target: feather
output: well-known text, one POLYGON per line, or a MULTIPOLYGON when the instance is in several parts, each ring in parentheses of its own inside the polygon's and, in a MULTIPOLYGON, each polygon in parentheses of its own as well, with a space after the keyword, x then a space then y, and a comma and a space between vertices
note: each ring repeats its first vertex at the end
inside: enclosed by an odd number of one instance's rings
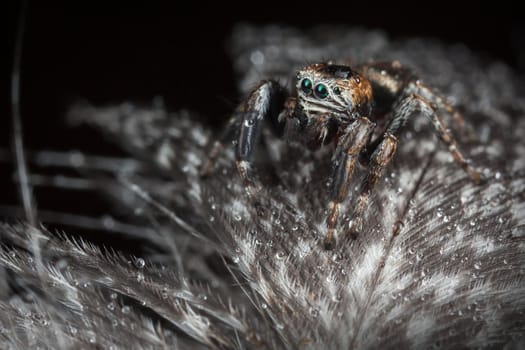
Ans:
MULTIPOLYGON (((160 103, 147 108, 128 103, 105 107, 75 105, 68 114, 73 122, 94 125, 132 154, 138 165, 106 172, 89 171, 117 204, 129 212, 128 224, 145 226, 144 242, 154 241, 155 250, 134 259, 65 234, 57 236, 38 226, 4 224, 0 229, 3 244, 0 257, 4 280, 11 287, 1 293, 1 348, 26 348, 33 345, 48 348, 100 347, 105 348, 303 348, 307 349, 430 348, 518 348, 525 344, 525 141, 525 101, 519 80, 508 67, 499 62, 485 63, 466 48, 417 39, 390 42, 382 32, 319 27, 306 34, 290 28, 241 26, 234 32, 231 47, 241 91, 246 91, 264 76, 286 79, 302 64, 328 57, 341 60, 351 58, 356 61, 397 59, 416 71, 422 79, 439 88, 463 113, 467 125, 455 133, 474 164, 481 166, 488 181, 475 186, 439 144, 422 120, 411 122, 399 144, 398 153, 374 193, 365 220, 364 231, 355 239, 340 234, 335 250, 323 250, 322 238, 327 198, 326 183, 331 167, 331 149, 310 152, 267 135, 266 146, 271 156, 255 161, 255 168, 264 185, 255 202, 248 198, 234 166, 232 150, 225 150, 209 179, 200 179, 198 172, 213 134, 209 127, 190 111, 169 112, 160 103), (39 257, 33 252, 34 241, 40 245, 39 257)), ((341 228, 351 219, 354 192, 343 204, 341 228)), ((364 171, 360 168, 353 180, 356 188, 364 171)), ((85 163, 73 166, 82 172, 85 163)))

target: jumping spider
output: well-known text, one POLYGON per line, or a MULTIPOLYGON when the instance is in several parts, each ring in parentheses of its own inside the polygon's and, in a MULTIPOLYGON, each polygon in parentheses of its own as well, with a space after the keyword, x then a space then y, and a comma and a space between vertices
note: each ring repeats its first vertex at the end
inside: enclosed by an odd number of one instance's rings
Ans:
POLYGON ((336 143, 329 193, 328 214, 326 220, 327 230, 324 242, 328 250, 334 245, 334 231, 339 214, 340 203, 347 197, 352 174, 357 160, 369 169, 364 177, 350 227, 350 234, 357 234, 362 229, 362 218, 371 193, 383 170, 395 154, 399 136, 408 118, 416 114, 421 114, 428 118, 440 139, 447 147, 457 164, 462 167, 474 182, 478 183, 482 175, 467 162, 459 150, 454 139, 437 114, 440 109, 452 114, 455 110, 437 93, 423 84, 406 68, 395 62, 365 64, 354 67, 329 63, 319 63, 306 66, 297 73, 296 94, 292 96, 277 81, 267 80, 260 82, 239 107, 229 122, 222 136, 212 147, 207 161, 202 169, 203 176, 208 173, 227 139, 237 139, 235 152, 238 171, 249 193, 257 191, 250 172, 250 159, 258 143, 263 122, 269 121, 277 135, 281 137, 292 123, 307 146, 313 150, 332 142, 336 143), (377 137, 372 139, 376 121, 386 114, 385 130, 377 137))

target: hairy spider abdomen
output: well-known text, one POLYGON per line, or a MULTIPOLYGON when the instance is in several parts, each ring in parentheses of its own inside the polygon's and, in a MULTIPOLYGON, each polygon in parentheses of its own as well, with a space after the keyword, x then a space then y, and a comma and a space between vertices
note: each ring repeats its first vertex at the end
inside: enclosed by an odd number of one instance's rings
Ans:
POLYGON ((356 68, 359 71, 371 81, 373 93, 373 98, 374 116, 381 117, 391 110, 394 104, 408 83, 417 79, 411 70, 403 66, 397 61, 391 62, 382 62, 366 65, 361 65, 356 68))

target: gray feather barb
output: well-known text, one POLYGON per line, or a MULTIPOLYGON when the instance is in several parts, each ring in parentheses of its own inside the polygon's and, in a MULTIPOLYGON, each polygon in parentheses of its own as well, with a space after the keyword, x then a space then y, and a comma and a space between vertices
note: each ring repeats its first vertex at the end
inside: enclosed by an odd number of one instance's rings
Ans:
MULTIPOLYGON (((500 62, 484 63, 469 49, 421 40, 389 41, 382 32, 318 27, 305 34, 292 29, 239 27, 234 33, 230 47, 241 90, 246 92, 264 76, 286 81, 304 63, 329 58, 356 61, 396 59, 415 70, 425 82, 437 87, 461 110, 467 124, 462 128, 452 127, 465 154, 482 169, 487 181, 477 186, 453 162, 448 152, 439 145, 424 121, 414 120, 399 143, 398 153, 374 193, 364 221, 364 230, 356 239, 341 236, 332 252, 322 248, 322 228, 327 200, 326 180, 330 170, 330 150, 312 153, 267 135, 265 144, 270 156, 254 162, 261 179, 271 178, 258 195, 257 208, 246 196, 242 182, 237 174, 231 150, 224 152, 210 176, 203 180, 198 174, 212 136, 211 130, 189 111, 169 112, 160 103, 146 108, 129 103, 105 107, 74 105, 69 114, 71 121, 95 126, 130 152, 129 166, 102 171, 98 186, 130 214, 127 222, 118 228, 134 237, 143 232, 143 240, 154 247, 139 258, 126 258, 120 253, 65 235, 57 236, 40 227, 21 224, 0 226, 0 264, 4 279, 0 309, 0 348, 45 348, 318 349, 524 348, 525 342, 525 100, 522 83, 511 69, 500 62), (34 253, 34 241, 41 247, 38 258, 34 253)), ((347 199, 341 211, 350 219, 352 198, 347 199)), ((88 162, 71 166, 83 169, 88 162)))

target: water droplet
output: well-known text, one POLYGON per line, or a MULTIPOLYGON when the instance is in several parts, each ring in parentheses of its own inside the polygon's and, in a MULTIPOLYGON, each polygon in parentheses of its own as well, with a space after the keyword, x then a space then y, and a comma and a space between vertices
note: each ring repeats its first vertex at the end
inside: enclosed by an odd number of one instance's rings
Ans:
POLYGON ((505 259, 503 259, 503 264, 506 265, 508 264, 508 261, 505 259))
POLYGON ((112 229, 115 227, 115 223, 114 219, 110 216, 108 215, 104 215, 102 218, 102 223, 104 227, 108 229, 112 229))
POLYGON ((267 309, 268 307, 269 306, 265 303, 262 303, 261 306, 262 309, 267 309))
POLYGON ((162 290, 161 295, 162 299, 167 299, 168 297, 168 290, 165 286, 162 290))
POLYGON ((309 314, 313 317, 315 318, 316 317, 319 315, 319 310, 315 308, 311 307, 309 310, 309 314))
POLYGON ((500 180, 502 176, 503 175, 499 172, 497 172, 494 174, 494 178, 497 180, 500 180))
POLYGON ((142 282, 144 281, 144 275, 142 273, 138 273, 137 276, 137 282, 141 283, 142 282))
POLYGON ((477 322, 482 320, 484 318, 480 315, 474 315, 473 317, 473 321, 477 322))
POLYGON ((233 219, 236 221, 241 221, 242 219, 241 215, 237 213, 236 212, 233 216, 233 219))
POLYGON ((342 259, 341 255, 336 253, 334 254, 333 254, 331 259, 335 262, 342 259))
POLYGON ((260 65, 264 63, 265 57, 263 53, 259 50, 255 50, 257 51, 252 52, 250 56, 250 61, 255 65, 260 65))
POLYGON ((70 153, 69 157, 70 159, 69 160, 72 166, 75 167, 80 167, 84 165, 85 163, 85 158, 83 154, 77 151, 74 151, 70 153))
POLYGON ((240 258, 238 256, 234 256, 232 260, 234 262, 232 263, 238 264, 240 262, 240 258))
POLYGON ((499 217, 498 219, 498 223, 501 224, 503 224, 505 221, 503 217, 499 217))
POLYGON ((65 259, 61 259, 57 261, 56 266, 59 270, 63 270, 67 268, 68 268, 68 264, 66 260, 65 259))
POLYGON ((135 266, 140 269, 141 269, 145 266, 145 262, 144 259, 140 258, 139 258, 135 260, 135 266))
POLYGON ((292 227, 292 231, 297 231, 299 227, 297 226, 299 225, 293 225, 292 227))
POLYGON ((480 270, 481 268, 481 263, 477 262, 479 263, 475 263, 474 266, 474 267, 476 270, 480 270))
POLYGON ((78 331, 78 329, 72 326, 69 326, 69 331, 72 335, 76 335, 78 331))
POLYGON ((212 210, 216 210, 217 208, 216 204, 212 204, 211 207, 212 210))
POLYGON ((475 220, 471 220, 469 223, 470 226, 472 227, 476 226, 476 221, 475 220))
POLYGON ((210 216, 209 219, 210 222, 214 222, 215 221, 215 217, 214 216, 210 216))
POLYGON ((439 218, 443 217, 444 213, 443 215, 443 209, 441 208, 437 208, 437 217, 439 218))
POLYGON ((285 257, 285 256, 284 252, 280 251, 275 254, 276 258, 276 259, 281 260, 285 257))
POLYGON ((107 304, 107 308, 112 311, 115 309, 115 304, 113 302, 109 302, 111 303, 107 304))
MULTIPOLYGON (((129 306, 124 306, 121 308, 121 312, 124 314, 129 314, 131 310, 129 306)), ((144 301, 142 305, 143 305, 144 307, 145 303, 144 301)))

